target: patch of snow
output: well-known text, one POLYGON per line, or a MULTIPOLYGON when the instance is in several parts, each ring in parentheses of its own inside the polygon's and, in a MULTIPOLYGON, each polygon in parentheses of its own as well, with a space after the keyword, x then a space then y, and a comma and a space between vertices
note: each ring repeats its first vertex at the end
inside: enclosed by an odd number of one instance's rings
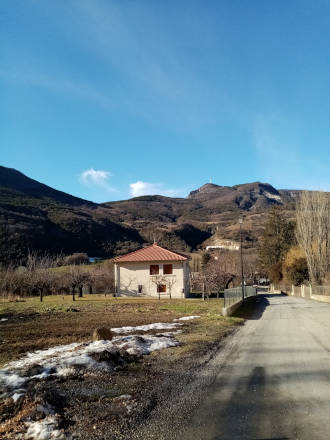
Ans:
POLYGON ((19 388, 25 383, 27 378, 23 377, 20 377, 18 374, 10 372, 11 371, 6 369, 8 368, 3 368, 5 369, 0 370, 0 383, 2 383, 7 387, 15 389, 19 388))
POLYGON ((132 396, 129 394, 125 394, 118 396, 117 399, 122 399, 127 400, 132 399, 132 396))
POLYGON ((57 376, 64 377, 68 377, 74 375, 75 371, 76 370, 72 367, 63 367, 57 371, 57 376))
POLYGON ((111 331, 115 333, 130 333, 138 331, 141 331, 146 332, 152 330, 165 330, 176 329, 178 325, 179 326, 184 325, 176 321, 185 321, 193 319, 200 318, 200 316, 195 315, 197 316, 187 316, 180 318, 175 319, 174 318, 173 323, 160 323, 162 322, 144 325, 136 326, 129 326, 117 328, 111 328, 111 331))
POLYGON ((130 333, 134 331, 141 331, 146 332, 150 330, 175 330, 165 333, 158 333, 156 336, 152 335, 143 335, 145 336, 134 335, 116 336, 110 341, 103 340, 86 343, 73 343, 64 345, 60 345, 44 350, 38 350, 32 353, 28 353, 19 360, 10 362, 6 367, 0 370, 0 384, 13 391, 19 394, 18 390, 28 381, 32 379, 39 380, 52 376, 69 376, 75 373, 76 368, 83 368, 89 370, 103 370, 110 371, 109 365, 104 362, 98 362, 92 358, 91 354, 115 348, 126 350, 129 354, 140 355, 147 355, 156 350, 159 350, 178 345, 178 342, 174 339, 174 335, 182 332, 176 328, 183 325, 180 321, 186 321, 199 318, 200 316, 195 315, 193 316, 186 316, 176 319, 171 323, 156 323, 132 327, 113 328, 112 331, 119 333, 130 333), (27 370, 37 365, 42 367, 40 374, 29 375, 27 370))
POLYGON ((116 336, 111 341, 103 340, 82 344, 75 343, 53 347, 46 350, 40 350, 30 353, 18 360, 10 362, 6 367, 0 370, 0 383, 11 390, 16 390, 29 380, 34 379, 40 380, 50 376, 68 376, 74 373, 76 368, 82 368, 93 371, 100 370, 111 371, 109 365, 104 362, 98 362, 91 357, 91 354, 115 348, 126 350, 129 354, 140 355, 146 355, 156 350, 159 350, 178 345, 178 342, 171 336, 159 336, 147 335, 143 336, 135 335, 127 335, 125 336, 116 336), (44 370, 39 374, 28 377, 27 373, 28 369, 36 365, 40 365, 44 370))
MULTIPOLYGON (((154 351, 176 346, 180 343, 171 337, 167 337, 163 336, 159 337, 151 335, 147 335, 142 337, 137 335, 129 335, 131 336, 117 337, 113 339, 115 346, 121 349, 125 349, 129 354, 136 355, 145 355, 149 354, 154 351)), ((102 342, 101 340, 96 342, 102 342)))
POLYGON ((196 316, 186 316, 179 318, 173 320, 175 321, 184 321, 200 318, 200 316, 198 315, 194 315, 196 316))
POLYGON ((46 404, 46 406, 39 404, 38 406, 37 404, 36 411, 39 413, 46 415, 54 415, 55 413, 55 411, 53 407, 48 404, 46 404))
MULTIPOLYGON (((105 370, 110 372, 112 368, 105 362, 98 362, 92 358, 92 354, 106 350, 121 349, 132 355, 147 355, 154 351, 176 346, 180 343, 173 337, 183 331, 177 328, 185 324, 176 322, 199 318, 199 316, 186 316, 175 320, 171 323, 156 323, 132 327, 125 327, 110 329, 116 333, 129 333, 138 331, 146 332, 150 330, 174 330, 153 335, 131 335, 115 336, 111 341, 103 340, 85 343, 74 343, 52 347, 48 349, 28 353, 19 360, 8 363, 0 372, 0 384, 7 390, 1 397, 11 397, 15 403, 27 392, 22 386, 30 380, 40 380, 52 376, 62 376, 66 377, 74 374, 77 368, 83 368, 88 371, 105 370), (41 373, 33 375, 29 373, 30 369, 41 373), (36 366, 41 367, 36 370, 36 366)), ((39 440, 60 440, 68 437, 59 428, 59 420, 52 407, 38 405, 36 410, 44 416, 42 420, 25 422, 27 430, 24 435, 24 439, 39 440)), ((130 400, 131 396, 122 394, 121 399, 130 400)), ((133 408, 133 404, 127 408, 129 412, 133 408)))
POLYGON ((142 331, 146 332, 150 330, 161 330, 174 329, 176 328, 178 324, 174 323, 152 323, 154 324, 143 325, 134 327, 130 326, 117 328, 112 328, 111 331, 115 333, 131 333, 137 331, 142 331))
POLYGON ((64 433, 58 429, 58 420, 56 416, 52 415, 49 415, 43 419, 39 421, 31 422, 25 422, 28 427, 27 431, 25 434, 25 439, 36 440, 60 440, 65 439, 64 433))
POLYGON ((281 196, 274 194, 269 193, 268 191, 264 191, 264 195, 269 199, 275 200, 279 202, 282 202, 281 196))
POLYGON ((174 336, 183 332, 181 331, 183 330, 175 330, 177 331, 170 332, 166 332, 156 333, 156 336, 175 337, 174 336))
POLYGON ((26 390, 24 389, 17 389, 16 391, 11 397, 15 403, 17 402, 19 398, 25 395, 26 390))
POLYGON ((1 318, 0 320, 1 322, 8 321, 8 318, 1 318))

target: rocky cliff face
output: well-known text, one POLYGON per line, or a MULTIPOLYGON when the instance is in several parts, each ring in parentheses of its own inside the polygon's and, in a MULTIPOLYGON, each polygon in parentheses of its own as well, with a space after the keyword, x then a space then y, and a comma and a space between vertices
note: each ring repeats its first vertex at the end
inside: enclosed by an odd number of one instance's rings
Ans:
MULTIPOLYGON (((213 184, 206 184, 189 194, 188 199, 195 200, 207 206, 211 206, 213 204, 219 204, 245 210, 253 210, 264 209, 274 204, 282 205, 283 201, 280 192, 271 185, 266 183, 255 182, 246 184, 236 185, 232 187, 224 186, 220 186, 213 184)), ((286 200, 291 196, 288 193, 286 200)))

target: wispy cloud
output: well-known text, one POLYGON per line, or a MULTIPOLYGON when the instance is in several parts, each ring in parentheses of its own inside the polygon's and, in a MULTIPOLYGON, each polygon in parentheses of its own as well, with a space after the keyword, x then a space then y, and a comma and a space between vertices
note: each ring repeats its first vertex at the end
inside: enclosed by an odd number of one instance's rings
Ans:
POLYGON ((162 195, 170 197, 178 196, 183 191, 172 189, 166 189, 163 184, 155 183, 151 183, 142 181, 138 181, 130 184, 130 193, 132 197, 138 197, 144 195, 162 195))
POLYGON ((124 112, 155 124, 164 123, 173 127, 177 130, 197 129, 204 125, 214 124, 230 113, 237 114, 226 87, 219 87, 217 81, 206 78, 199 57, 192 57, 189 49, 196 39, 209 54, 212 49, 209 45, 217 28, 205 28, 198 19, 187 18, 185 7, 175 7, 175 12, 180 12, 171 24, 161 16, 158 7, 132 3, 128 6, 123 2, 73 0, 60 8, 56 5, 44 5, 39 2, 37 9, 53 27, 53 31, 81 56, 80 63, 84 62, 81 69, 77 70, 72 67, 72 60, 64 53, 59 60, 57 52, 48 51, 47 60, 32 55, 33 51, 25 51, 15 48, 15 56, 9 63, 9 72, 5 72, 6 77, 21 83, 46 88, 53 93, 60 93, 65 96, 87 100, 101 106, 106 110, 124 112), (178 32, 188 36, 178 44, 178 32), (182 23, 180 13, 185 19, 182 23), (17 69, 10 71, 12 65, 17 69), (206 40, 200 39, 201 34, 206 40))
POLYGON ((79 178, 79 181, 83 184, 90 187, 99 187, 110 192, 114 192, 117 190, 116 189, 110 186, 108 182, 109 176, 110 178, 112 174, 108 171, 100 170, 96 170, 93 168, 88 169, 82 172, 79 178))
MULTIPOLYGON (((201 66, 184 49, 184 43, 179 44, 175 33, 176 29, 181 32, 183 25, 190 45, 197 34, 196 27, 201 26, 198 20, 194 21, 191 17, 183 22, 178 17, 169 28, 165 20, 160 20, 158 8, 131 5, 128 7, 123 4, 104 1, 92 2, 80 0, 71 4, 72 10, 68 21, 64 16, 60 23, 63 32, 83 52, 90 55, 102 66, 103 71, 110 78, 102 84, 104 89, 111 91, 111 96, 118 106, 151 121, 164 121, 190 127, 197 127, 204 124, 214 123, 222 109, 227 115, 233 105, 224 87, 220 88, 201 74, 201 66)), ((212 35, 204 41, 199 39, 199 43, 205 46, 205 50, 210 51, 209 45, 212 35)), ((203 28, 202 35, 213 32, 203 28)))
POLYGON ((0 69, 0 77, 5 80, 24 84, 31 86, 43 88, 48 90, 53 93, 59 93, 66 96, 68 94, 76 98, 92 102, 106 109, 112 108, 112 103, 111 99, 101 92, 88 84, 75 80, 76 81, 66 78, 62 78, 58 76, 55 77, 48 73, 43 73, 36 68, 32 69, 31 67, 27 68, 23 66, 13 69, 0 69))

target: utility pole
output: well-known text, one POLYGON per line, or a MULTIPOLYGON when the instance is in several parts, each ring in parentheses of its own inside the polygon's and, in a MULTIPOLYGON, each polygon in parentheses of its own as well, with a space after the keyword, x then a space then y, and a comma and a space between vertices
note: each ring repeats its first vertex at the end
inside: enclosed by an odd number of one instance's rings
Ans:
POLYGON ((239 218, 240 230, 240 251, 241 269, 241 279, 242 297, 242 301, 244 304, 244 275, 243 262, 243 258, 242 239, 242 228, 243 218, 241 217, 239 218))

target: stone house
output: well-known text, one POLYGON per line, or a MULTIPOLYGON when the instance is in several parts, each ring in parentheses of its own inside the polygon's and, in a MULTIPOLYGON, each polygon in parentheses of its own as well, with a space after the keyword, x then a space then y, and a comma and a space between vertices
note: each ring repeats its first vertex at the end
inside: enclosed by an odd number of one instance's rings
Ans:
POLYGON ((112 260, 114 264, 116 293, 119 295, 182 298, 188 297, 190 292, 190 280, 189 257, 179 253, 165 249, 155 243, 151 245, 125 255, 117 257, 112 260))

